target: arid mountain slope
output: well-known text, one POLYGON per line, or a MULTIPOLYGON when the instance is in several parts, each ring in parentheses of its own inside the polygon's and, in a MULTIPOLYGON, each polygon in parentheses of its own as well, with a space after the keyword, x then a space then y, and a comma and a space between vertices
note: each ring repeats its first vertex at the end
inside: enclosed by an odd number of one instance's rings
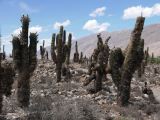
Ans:
MULTIPOLYGON (((150 48, 150 53, 153 52, 156 54, 154 55, 160 55, 160 24, 153 24, 155 25, 150 25, 145 27, 143 31, 142 37, 145 41, 145 48, 148 47, 150 48)), ((128 42, 131 32, 131 30, 123 30, 121 31, 117 31, 109 33, 110 32, 103 32, 101 33, 103 37, 103 38, 107 38, 110 34, 111 38, 109 44, 110 48, 117 47, 125 48, 127 46, 128 42)), ((80 51, 84 52, 87 56, 91 54, 94 48, 96 48, 97 39, 96 34, 94 34, 92 35, 78 39, 79 53, 80 51)), ((72 52, 74 52, 74 44, 72 47, 72 52)))
MULTIPOLYGON (((155 56, 160 56, 160 24, 152 24, 154 25, 145 26, 143 32, 142 37, 145 41, 145 48, 148 47, 151 49, 149 50, 150 54, 153 52, 154 52, 155 56)), ((110 34, 111 38, 109 44, 110 48, 116 47, 120 47, 124 49, 127 46, 131 32, 131 30, 121 30, 123 31, 107 32, 103 32, 101 33, 103 38, 107 38, 110 34)), ((86 56, 90 56, 94 49, 95 47, 96 49, 97 39, 96 34, 94 34, 84 37, 81 38, 77 40, 78 42, 78 47, 80 53, 82 51, 86 56)), ((75 41, 73 41, 72 46, 71 55, 72 57, 75 50, 75 41)), ((47 48, 50 52, 50 47, 48 47, 47 48)))

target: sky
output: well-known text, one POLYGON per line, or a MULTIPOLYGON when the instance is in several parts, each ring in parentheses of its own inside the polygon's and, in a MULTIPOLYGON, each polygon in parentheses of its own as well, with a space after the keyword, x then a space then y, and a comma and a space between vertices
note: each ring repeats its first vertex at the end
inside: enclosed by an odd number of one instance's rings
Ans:
POLYGON ((12 47, 11 40, 12 42, 12 35, 18 35, 21 29, 21 24, 20 19, 23 14, 26 15, 28 14, 31 20, 29 32, 38 32, 39 36, 38 41, 39 39, 38 48, 44 39, 47 47, 50 44, 52 33, 58 32, 59 26, 63 25, 67 31, 67 33, 73 33, 73 39, 75 40, 88 35, 105 31, 111 32, 125 29, 129 29, 133 28, 135 21, 135 17, 142 15, 146 17, 145 25, 160 23, 160 0, 0 0, 0 26, 2 38, 2 44, 4 44, 6 48, 6 53, 11 53, 12 47))

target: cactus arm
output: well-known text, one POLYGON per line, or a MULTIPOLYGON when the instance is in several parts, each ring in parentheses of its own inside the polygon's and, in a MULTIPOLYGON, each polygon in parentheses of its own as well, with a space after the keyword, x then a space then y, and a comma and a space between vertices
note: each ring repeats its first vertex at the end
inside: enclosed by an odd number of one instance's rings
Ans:
MULTIPOLYGON (((52 59, 56 64, 57 62, 57 58, 55 50, 56 50, 55 45, 56 34, 53 34, 52 36, 51 49, 51 55, 52 59)), ((57 34, 57 36, 58 36, 58 35, 57 34)))
POLYGON ((38 35, 35 33, 30 33, 30 39, 29 52, 29 62, 30 68, 29 66, 30 69, 31 74, 35 69, 37 64, 37 41, 38 43, 37 39, 38 35))
POLYGON ((120 48, 117 48, 111 51, 109 60, 111 72, 112 79, 118 90, 119 90, 119 86, 121 81, 121 70, 120 69, 123 63, 124 59, 124 57, 120 48))
POLYGON ((16 69, 20 71, 20 67, 22 63, 21 62, 21 52, 20 39, 17 37, 13 36, 12 44, 13 46, 13 52, 12 50, 13 54, 12 52, 13 56, 14 65, 15 69, 16 69))

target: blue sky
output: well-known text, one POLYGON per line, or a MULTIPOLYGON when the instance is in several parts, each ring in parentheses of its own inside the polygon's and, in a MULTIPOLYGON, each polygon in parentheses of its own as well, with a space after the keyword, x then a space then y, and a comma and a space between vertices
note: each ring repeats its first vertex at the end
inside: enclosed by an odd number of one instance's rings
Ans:
POLYGON ((30 31, 33 32, 37 31, 39 34, 39 44, 41 44, 42 40, 46 40, 46 45, 50 45, 50 40, 52 33, 57 32, 59 25, 64 25, 67 31, 73 33, 74 39, 78 39, 79 38, 93 33, 97 33, 103 31, 117 31, 117 30, 133 28, 136 16, 137 18, 141 13, 148 18, 146 18, 145 25, 159 23, 160 19, 160 0, 0 0, 0 23, 2 38, 3 42, 6 46, 7 51, 10 52, 11 50, 11 45, 10 41, 12 40, 11 34, 17 35, 19 33, 21 25, 20 18, 22 14, 29 14, 31 20, 30 25, 30 31))

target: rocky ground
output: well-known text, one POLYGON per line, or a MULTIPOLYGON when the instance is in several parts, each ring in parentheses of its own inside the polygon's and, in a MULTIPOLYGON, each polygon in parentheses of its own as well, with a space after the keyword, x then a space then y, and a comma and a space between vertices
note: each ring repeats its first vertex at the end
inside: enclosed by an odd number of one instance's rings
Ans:
POLYGON ((37 68, 33 74, 31 81, 31 95, 30 104, 29 108, 22 109, 17 107, 16 98, 16 78, 13 86, 12 95, 8 98, 4 97, 3 104, 4 105, 3 110, 3 114, 0 116, 4 118, 4 120, 160 120, 160 105, 158 101, 160 102, 160 74, 155 74, 153 67, 160 67, 157 65, 151 65, 147 66, 145 74, 142 78, 138 78, 136 72, 133 78, 131 88, 131 97, 129 106, 124 108, 120 107, 116 104, 116 89, 111 79, 110 75, 107 76, 108 80, 103 80, 103 90, 95 94, 90 94, 86 91, 93 86, 93 82, 86 87, 83 86, 83 82, 87 76, 86 74, 87 70, 86 65, 75 64, 71 64, 70 66, 72 74, 72 78, 67 80, 64 76, 61 83, 56 83, 56 79, 55 66, 52 61, 39 61, 37 68), (150 100, 148 95, 142 93, 142 89, 145 81, 149 84, 149 86, 153 91, 155 97, 158 102, 154 103, 150 100))

